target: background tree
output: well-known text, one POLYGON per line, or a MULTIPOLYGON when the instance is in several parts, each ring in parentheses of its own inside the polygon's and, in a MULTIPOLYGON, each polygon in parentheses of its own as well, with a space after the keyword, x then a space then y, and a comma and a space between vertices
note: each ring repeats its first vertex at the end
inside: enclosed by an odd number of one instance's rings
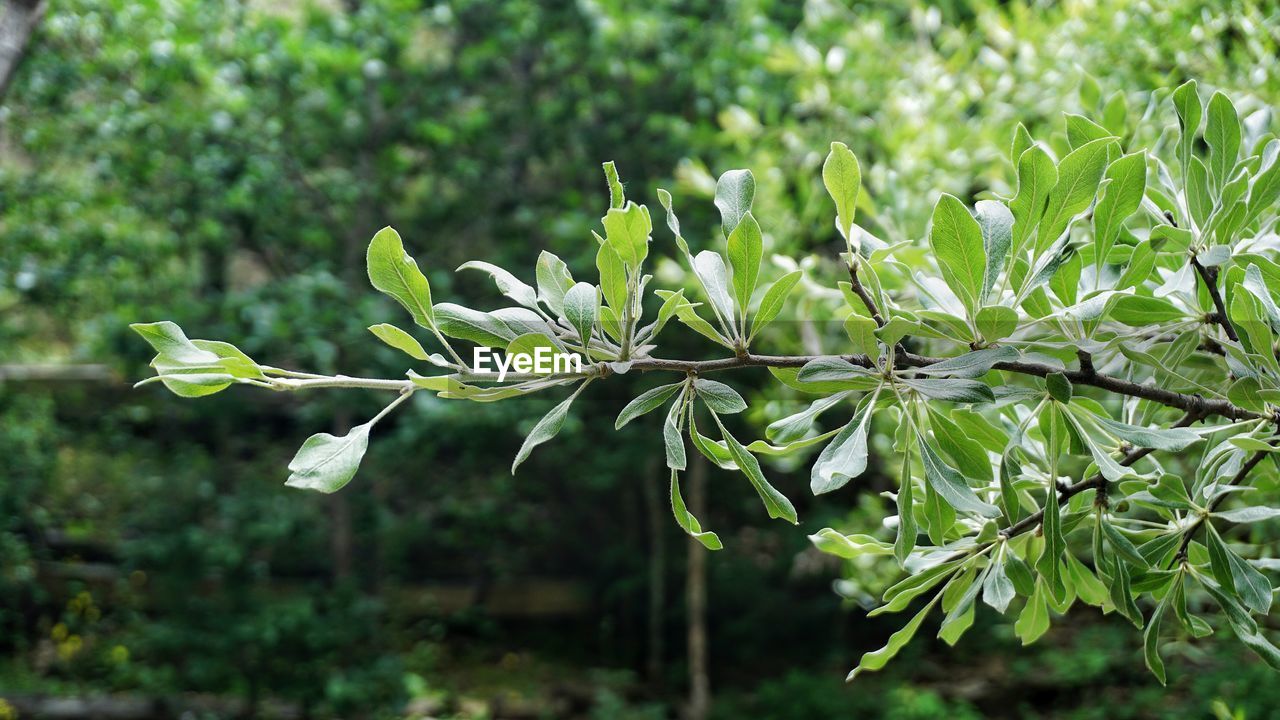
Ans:
MULTIPOLYGON (((1193 76, 1230 92, 1243 119, 1276 102, 1267 6, 1118 3, 899 9, 899 4, 584 5, 553 11, 534 6, 451 3, 441 8, 370 2, 354 15, 337 6, 177 3, 162 7, 54 3, 4 106, 0 278, 3 435, 35 461, 5 468, 4 667, 0 693, 205 690, 243 695, 248 667, 235 643, 206 643, 191 624, 204 617, 211 632, 244 623, 243 635, 281 658, 272 692, 313 699, 316 714, 393 706, 406 697, 546 697, 584 667, 643 668, 647 565, 643 494, 629 472, 657 446, 641 426, 623 449, 610 431, 577 425, 576 417, 605 417, 647 386, 619 376, 581 396, 560 441, 538 450, 513 481, 493 455, 514 455, 542 400, 456 411, 440 402, 411 424, 389 416, 358 483, 348 490, 356 557, 354 584, 370 603, 314 603, 334 586, 326 504, 277 489, 292 447, 347 407, 354 417, 377 411, 361 393, 291 399, 246 392, 179 406, 158 396, 93 385, 13 380, 16 365, 111 362, 120 377, 140 378, 146 357, 123 326, 163 314, 286 366, 377 375, 398 373, 395 351, 370 345, 364 326, 390 317, 394 306, 343 284, 340 245, 361 248, 377 225, 393 222, 415 247, 440 295, 470 304, 491 295, 483 275, 444 273, 474 253, 509 268, 531 267, 543 247, 588 272, 601 159, 615 156, 639 199, 656 208, 650 187, 671 187, 690 237, 712 237, 714 179, 725 167, 754 167, 767 247, 829 263, 839 252, 818 170, 829 138, 848 141, 863 162, 867 198, 912 204, 895 219, 902 237, 922 238, 936 189, 947 189, 971 206, 983 189, 1011 194, 1005 146, 1016 117, 1059 156, 1068 148, 1059 110, 1098 117, 1114 91, 1125 90, 1132 127, 1148 103, 1142 92, 1193 76), (425 582, 464 582, 489 599, 510 593, 510 580, 570 573, 588 585, 591 611, 552 622, 490 614, 486 600, 464 616, 410 613, 399 599, 425 582), (366 84, 382 89, 390 144, 372 165, 383 213, 363 230, 352 217, 366 84), (369 613, 367 649, 383 661, 317 651, 329 640, 267 644, 269 637, 320 638, 357 604, 369 613), (503 657, 520 659, 530 686, 502 690, 479 679, 503 657), (148 584, 89 585, 53 573, 89 571, 116 562, 122 576, 148 584), (187 612, 180 567, 215 600, 199 616, 187 612), (281 635, 271 600, 290 600, 293 635, 281 635), (589 476, 560 470, 604 446, 589 476), (364 59, 384 62, 380 82, 366 81, 364 59), (97 601, 70 607, 83 588, 97 601)), ((708 557, 713 714, 781 717, 872 713, 890 687, 902 714, 998 707, 1080 706, 1074 697, 1116 695, 1145 708, 1207 707, 1215 697, 1242 709, 1267 705, 1229 644, 1200 656, 1170 648, 1195 669, 1195 684, 1156 694, 1128 656, 1134 645, 1087 614, 1011 659, 1005 626, 979 614, 973 630, 1000 673, 974 668, 970 656, 927 643, 910 645, 912 679, 870 677, 849 694, 837 677, 894 626, 859 609, 895 576, 873 557, 850 561, 834 597, 824 591, 844 560, 822 559, 794 529, 760 524, 755 491, 713 468, 706 524, 731 548, 708 557)), ((791 460, 769 466, 770 478, 792 498, 809 533, 829 524, 849 533, 877 530, 892 472, 871 461, 864 493, 807 499, 791 460)), ((621 675, 594 676, 586 704, 672 702, 685 692, 681 616, 667 623, 667 694, 643 694, 621 675)), ((772 391, 762 372, 731 380, 752 403, 743 426, 757 429, 795 407, 791 391, 772 391)), ((668 242, 654 244, 653 266, 663 288, 691 282, 668 242)), ((767 337, 778 353, 815 353, 806 329, 767 337)), ((708 346, 678 333, 666 335, 665 350, 691 358, 708 346)), ((888 239, 880 207, 861 207, 860 224, 888 239)), ((683 560, 668 565, 668 601, 681 602, 683 560)))

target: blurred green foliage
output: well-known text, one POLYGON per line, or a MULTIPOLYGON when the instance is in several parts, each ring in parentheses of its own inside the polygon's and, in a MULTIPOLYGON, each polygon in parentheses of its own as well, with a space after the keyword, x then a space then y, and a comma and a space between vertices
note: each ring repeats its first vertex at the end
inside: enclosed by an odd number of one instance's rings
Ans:
MULTIPOLYGON (((0 112, 0 363, 107 363, 120 378, 143 378, 146 352, 127 336, 127 323, 163 315, 282 366, 352 374, 398 373, 392 352, 364 331, 392 309, 367 289, 360 254, 375 229, 393 223, 414 244, 441 294, 478 295, 487 279, 455 279, 448 270, 471 256, 525 268, 545 247, 577 266, 591 266, 589 232, 605 194, 598 163, 612 158, 644 201, 658 182, 709 199, 720 170, 752 167, 767 249, 832 258, 838 247, 817 170, 830 140, 846 141, 862 160, 871 228, 888 239, 919 238, 938 190, 969 198, 1006 189, 1003 153, 1015 121, 1050 139, 1064 110, 1100 110, 1127 128, 1147 110, 1150 90, 1191 78, 1231 92, 1244 117, 1280 102, 1274 2, 850 2, 534 2, 137 2, 67 0, 53 4, 0 112)), ((187 404, 112 383, 0 382, 0 693, 199 692, 291 701, 320 717, 393 717, 406 703, 441 694, 455 709, 477 682, 464 668, 503 668, 509 653, 535 653, 556 669, 534 674, 549 687, 587 667, 641 668, 647 555, 643 482, 666 483, 661 473, 636 471, 653 449, 584 425, 571 426, 515 480, 494 457, 511 457, 538 407, 460 407, 424 398, 383 432, 359 483, 334 502, 282 489, 286 455, 320 423, 373 410, 359 393, 284 400, 231 393, 187 404), (588 584, 593 601, 585 618, 518 623, 471 611, 441 620, 388 608, 387 589, 446 579, 483 587, 532 576, 568 576, 588 584), (331 534, 349 515, 352 575, 336 580, 331 534), (593 457, 591 474, 574 471, 580 457, 593 457)), ((890 581, 855 568, 829 592, 840 571, 792 530, 760 527, 750 490, 712 479, 714 526, 739 535, 710 571, 715 717, 809 718, 978 716, 1167 717, 1273 714, 1266 674, 1230 644, 1169 652, 1169 661, 1197 668, 1183 687, 1160 692, 1140 670, 1138 647, 1103 624, 1057 631, 1032 655, 1010 653, 1015 641, 991 628, 961 644, 979 663, 926 644, 862 691, 840 684, 845 667, 889 632, 856 608, 890 581), (1012 703, 964 684, 1030 688, 1012 703)), ((682 545, 661 508, 667 547, 666 670, 639 692, 631 675, 595 679, 594 717, 662 717, 677 706, 683 684, 682 545)), ((867 528, 882 501, 869 491, 852 513, 852 488, 834 501, 807 500, 807 522, 867 528)), ((633 395, 623 386, 584 400, 580 417, 607 417, 633 395)), ((688 235, 712 233, 710 202, 681 206, 688 235)), ((758 422, 778 398, 751 398, 758 422)))

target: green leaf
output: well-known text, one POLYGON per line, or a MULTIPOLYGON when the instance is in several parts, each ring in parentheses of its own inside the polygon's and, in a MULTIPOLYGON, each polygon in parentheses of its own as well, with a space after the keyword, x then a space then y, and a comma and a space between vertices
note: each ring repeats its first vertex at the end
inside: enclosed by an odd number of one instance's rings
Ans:
POLYGON ((1261 386, 1259 380, 1254 377, 1242 377, 1234 382, 1227 391, 1228 400, 1234 404, 1252 412, 1264 412, 1266 408, 1266 401, 1260 396, 1261 386))
POLYGON ((981 297, 984 302, 989 297, 999 275, 1007 262, 1011 247, 1014 218, 1009 208, 1002 203, 989 200, 981 200, 975 204, 975 217, 981 229, 986 259, 981 297))
POLYGON ((1029 597, 1034 593, 1036 584, 1035 577, 1029 565, 1013 551, 1010 545, 1006 555, 1007 573, 1015 588, 1018 593, 1029 597))
POLYGON ((1019 319, 1017 311, 1012 308, 1004 306, 988 306, 979 310, 974 321, 982 338, 988 342, 994 342, 1005 338, 1011 335, 1016 331, 1019 319))
POLYGON ((460 266, 458 270, 472 269, 479 270, 490 274, 501 293, 518 304, 531 309, 537 309, 537 292, 530 286, 517 278, 505 269, 489 263, 480 261, 469 261, 460 266))
POLYGON ((1240 524, 1258 522, 1280 517, 1280 508, 1274 508, 1262 506, 1246 507, 1231 510, 1214 512, 1213 516, 1218 517, 1233 523, 1240 524))
POLYGON ((809 536, 810 540, 819 551, 847 559, 853 559, 866 556, 882 556, 892 554, 892 546, 871 536, 859 534, 851 535, 845 535, 831 528, 824 528, 817 533, 809 536))
POLYGON ((678 218, 674 212, 671 193, 664 189, 660 188, 656 190, 658 198, 666 213, 666 219, 668 228, 675 237, 678 245, 684 255, 689 256, 689 249, 681 234, 680 224, 678 218))
POLYGON ((982 377, 998 363, 1017 360, 1019 356, 1015 349, 1007 346, 979 350, 948 358, 939 362, 910 370, 914 373, 932 377, 975 378, 982 377))
POLYGON ((535 374, 548 375, 556 373, 555 364, 552 360, 554 354, 564 352, 565 348, 546 334, 542 332, 532 332, 518 336, 508 344, 505 350, 506 356, 527 355, 536 362, 529 372, 535 374), (539 371, 537 367, 539 350, 545 350, 542 356, 545 363, 544 367, 550 369, 539 371))
MULTIPOLYGON (((197 339, 191 339, 191 344, 203 351, 211 352, 218 357, 217 366, 236 380, 251 379, 264 379, 265 375, 259 365, 236 346, 226 342, 197 339)), ((442 359, 437 355, 432 358, 442 359)), ((202 369, 195 372, 203 372, 202 369)))
POLYGON ((1263 152, 1264 161, 1250 183, 1246 214, 1243 220, 1243 225, 1250 225, 1266 210, 1275 208, 1277 202, 1280 198, 1280 140, 1274 139, 1268 142, 1263 152))
POLYGON ((1134 600, 1130 580, 1130 573, 1128 565, 1116 559, 1112 568, 1109 586, 1109 590, 1113 605, 1119 613, 1128 619, 1138 628, 1142 628, 1144 624, 1144 619, 1134 600))
POLYGON ((1186 602, 1186 595, 1183 582, 1179 579, 1170 591, 1174 598, 1169 602, 1174 609, 1176 617, 1185 630, 1194 637, 1207 637, 1213 633, 1213 628, 1203 619, 1188 612, 1186 602))
POLYGON ((601 292, 605 303, 611 308, 620 313, 625 306, 629 295, 629 290, 626 266, 623 260, 611 245, 606 242, 599 245, 596 258, 596 265, 599 275, 601 292))
POLYGON ((1087 568, 1072 552, 1065 552, 1063 556, 1070 583, 1081 600, 1088 604, 1102 608, 1110 608, 1108 589, 1089 568, 1087 568))
POLYGON ((1015 263, 1022 260, 1022 251, 1033 232, 1042 219, 1050 191, 1058 183, 1058 171, 1052 159, 1040 145, 1032 145, 1017 160, 1018 191, 1008 206, 1014 217, 1012 232, 1012 256, 1015 263))
POLYGON ((1000 511, 997 507, 981 500, 967 483, 962 475, 952 468, 946 465, 923 437, 918 437, 919 447, 925 471, 925 476, 931 488, 956 511, 991 518, 999 517, 1000 511))
POLYGON ((578 282, 564 296, 564 310, 566 319, 577 330, 584 345, 588 342, 591 337, 593 328, 599 317, 599 295, 596 287, 588 283, 578 282))
POLYGON ((850 391, 836 392, 829 396, 818 399, 812 403, 804 410, 773 422, 766 429, 766 437, 774 442, 787 443, 800 439, 809 431, 819 414, 850 396, 850 391))
MULTIPOLYGON (((910 452, 901 452, 902 460, 896 504, 898 515, 898 527, 895 537, 894 554, 900 566, 904 567, 915 546, 919 530, 914 514, 914 482, 911 469, 912 460, 910 452)), ((909 437, 904 422, 898 431, 898 438, 909 437)), ((906 441, 901 441, 904 445, 906 441)))
POLYGON ((1040 582, 1036 582, 1035 589, 1014 625, 1015 635, 1021 639, 1023 646, 1030 645, 1040 638, 1048 630, 1050 623, 1044 585, 1040 582))
POLYGON ((418 267, 415 261, 405 250, 399 234, 390 227, 385 227, 372 238, 367 251, 367 272, 373 287, 396 300, 409 312, 417 324, 424 327, 432 327, 435 321, 429 283, 418 267))
POLYGON ((1049 395, 1055 400, 1061 403, 1069 403, 1072 396, 1073 388, 1069 379, 1062 373, 1050 373, 1045 377, 1046 387, 1049 395))
MULTIPOLYGON (((975 615, 975 601, 984 581, 986 572, 976 578, 972 572, 961 578, 953 579, 952 583, 959 583, 947 589, 953 592, 959 592, 956 588, 965 588, 945 616, 939 630, 938 637, 951 646, 955 645, 963 634, 972 626, 975 615)), ((943 607, 947 608, 947 598, 944 592, 943 607)))
POLYGON ((717 181, 714 203, 721 213, 723 234, 727 237, 731 234, 751 208, 755 192, 755 181, 750 169, 737 169, 724 172, 717 181))
POLYGON ((1108 98, 1103 110, 1103 124, 1112 135, 1121 136, 1125 135, 1127 129, 1128 107, 1126 96, 1123 91, 1117 91, 1108 98))
POLYGON ((689 535, 700 542, 709 550, 720 550, 723 546, 715 532, 703 531, 698 520, 688 511, 679 489, 678 472, 673 469, 671 474, 670 489, 670 496, 673 513, 679 525, 689 535))
POLYGON ((646 207, 628 201, 625 206, 620 208, 611 208, 602 219, 605 230, 606 243, 616 252, 629 270, 636 273, 647 256, 652 228, 651 218, 646 207))
POLYGON ((642 334, 647 334, 647 339, 651 340, 657 336, 669 321, 671 317, 675 317, 682 306, 691 305, 683 296, 683 289, 675 292, 655 290, 655 294, 664 300, 658 311, 657 319, 649 326, 642 330, 642 334))
POLYGON ((626 201, 625 196, 614 161, 608 161, 602 164, 610 194, 610 204, 611 208, 622 208, 626 201))
POLYGON ((430 356, 418 341, 405 331, 393 325, 386 323, 369 326, 369 331, 386 344, 401 351, 418 360, 426 361, 430 360, 430 356))
POLYGON ((783 518, 794 525, 799 522, 793 505, 787 498, 768 483, 761 470, 758 460, 728 432, 720 421, 718 415, 713 414, 725 441, 729 452, 733 460, 747 477, 759 495, 770 518, 783 518))
POLYGON ((694 382, 694 387, 698 395, 713 412, 720 414, 735 414, 747 409, 747 403, 734 389, 729 386, 719 382, 703 378, 696 378, 694 382))
POLYGON ((1111 523, 1104 520, 1100 523, 1102 531, 1109 544, 1116 554, 1140 569, 1148 569, 1149 565, 1145 558, 1125 535, 1111 523))
POLYGON ((852 229, 861 182, 860 166, 855 154, 842 142, 833 142, 822 168, 822 178, 827 191, 835 203, 837 212, 837 229, 844 238, 853 241, 852 229))
POLYGON ((949 577, 962 566, 963 560, 953 560, 925 567, 888 588, 883 595, 884 604, 869 612, 867 617, 874 617, 884 614, 899 612, 904 609, 916 598, 949 577))
POLYGON ((1280 670, 1280 651, 1262 635, 1256 623, 1245 608, 1236 600, 1210 579, 1202 575, 1196 576, 1205 589, 1223 609, 1234 634, 1248 647, 1273 669, 1280 670))
POLYGON ((971 316, 976 313, 983 292, 987 261, 981 227, 961 201, 954 196, 944 193, 935 205, 932 216, 929 241, 945 282, 960 300, 971 316))
POLYGON ((1094 140, 1111 137, 1111 133, 1104 127, 1081 115, 1068 113, 1064 113, 1066 120, 1067 137, 1069 148, 1074 149, 1094 140))
POLYGON ((635 398, 626 405, 619 414, 615 422, 615 429, 620 429, 632 420, 653 410, 660 406, 668 399, 684 386, 681 382, 656 387, 645 392, 635 398))
POLYGON ((728 285, 728 273, 723 258, 714 251, 704 250, 693 259, 693 268, 703 287, 713 308, 726 329, 732 331, 734 327, 734 317, 733 304, 728 285))
POLYGON ((743 318, 745 318, 758 280, 763 250, 763 245, 760 227, 751 213, 747 212, 728 237, 727 250, 729 261, 733 271, 732 281, 736 298, 743 318))
POLYGON ((1251 365, 1255 364, 1268 369, 1274 374, 1280 374, 1280 367, 1273 352, 1274 336, 1270 324, 1262 318, 1264 310, 1259 301, 1249 292, 1237 292, 1230 298, 1229 315, 1234 325, 1240 333, 1242 343, 1250 354, 1249 360, 1251 365))
MULTIPOLYGON (((689 435, 695 446, 701 453, 719 467, 726 470, 737 471, 738 467, 727 447, 727 443, 714 441, 704 436, 697 430, 695 413, 689 412, 688 417, 690 430, 689 435)), ((683 454, 683 445, 679 451, 683 454)))
POLYGON ((1135 249, 1129 262, 1120 279, 1115 286, 1118 291, 1141 285, 1150 278, 1157 258, 1156 250, 1151 242, 1143 242, 1135 249))
MULTIPOLYGON (((682 389, 669 410, 663 424, 664 447, 667 467, 676 470, 682 470, 686 468, 687 462, 686 451, 681 434, 686 398, 686 392, 682 389)), ((689 416, 691 431, 691 435, 697 436, 696 430, 693 426, 693 416, 690 411, 689 416)))
POLYGON ((1095 266, 1101 268, 1122 228, 1124 220, 1137 211, 1145 194, 1146 182, 1146 155, 1144 150, 1121 157, 1108 167, 1105 176, 1108 181, 1103 197, 1097 204, 1093 216, 1095 252, 1095 266))
POLYGON ((797 372, 796 379, 802 383, 811 383, 860 379, 872 379, 877 375, 867 368, 852 363, 840 357, 828 356, 822 356, 809 361, 797 372))
POLYGON ((1012 452, 1005 452, 1002 456, 999 472, 1000 494, 1000 501, 1003 506, 1010 525, 1019 521, 1022 515, 1022 510, 1014 480, 1020 472, 1020 468, 1012 452))
POLYGON ((994 394, 990 387, 978 381, 954 378, 919 379, 906 379, 899 381, 903 385, 909 387, 924 396, 932 399, 966 403, 984 403, 994 401, 994 394))
POLYGON ((467 340, 490 347, 504 348, 518 336, 505 323, 491 314, 478 311, 450 303, 440 303, 433 308, 434 320, 440 332, 450 337, 467 340))
POLYGON ((1209 102, 1204 138, 1209 148, 1209 169, 1217 187, 1225 184, 1238 159, 1241 141, 1241 128, 1236 109, 1226 95, 1219 91, 1214 93, 1209 102))
POLYGON ((1280 327, 1280 309, 1277 305, 1263 277, 1260 267, 1256 264, 1249 264, 1245 271, 1245 276, 1241 286, 1261 302, 1267 319, 1273 327, 1280 327))
POLYGON ((1058 180, 1049 194, 1045 211, 1035 246, 1038 254, 1044 252, 1061 236, 1075 216, 1087 209, 1092 202, 1106 167, 1109 149, 1115 139, 1105 138, 1086 143, 1064 157, 1058 167, 1058 180))
POLYGON ((1267 578, 1242 558, 1227 547, 1212 524, 1206 522, 1206 533, 1213 572, 1225 589, 1236 592, 1247 607, 1262 615, 1268 614, 1272 603, 1272 588, 1267 578))
POLYGON ((966 477, 985 483, 991 480, 994 468, 988 458, 987 452, 977 440, 967 435, 960 427, 944 414, 932 407, 928 407, 929 423, 935 439, 946 456, 951 459, 957 469, 966 477))
POLYGON ((590 381, 586 381, 568 398, 556 406, 537 422, 522 444, 512 464, 511 471, 513 475, 520 464, 526 460, 534 448, 552 439, 560 432, 572 403, 590 381))
POLYGON ((1186 202, 1192 219, 1197 226, 1204 227, 1207 223, 1208 219, 1212 212, 1213 204, 1210 188, 1211 184, 1209 168, 1197 157, 1192 157, 1185 183, 1186 202))
POLYGON ((134 323, 129 326, 139 335, 161 356, 169 363, 198 366, 215 365, 219 357, 211 352, 200 349, 193 344, 178 325, 170 321, 160 321, 152 323, 134 323))
POLYGON ((692 304, 684 304, 677 307, 676 312, 677 318, 684 324, 710 340, 726 347, 733 347, 733 343, 722 335, 719 331, 697 313, 692 304))
POLYGON ((1042 524, 1043 546, 1041 554, 1036 562, 1036 567, 1043 579, 1045 591, 1057 598, 1062 598, 1065 593, 1065 587, 1060 573, 1061 561, 1066 549, 1066 544, 1062 529, 1061 508, 1059 504, 1055 481, 1051 478, 1047 484, 1045 500, 1043 506, 1042 524))
POLYGON ((1196 236, 1188 229, 1161 224, 1152 229, 1149 235, 1149 244, 1153 249, 1162 253, 1177 253, 1189 250, 1196 236))
POLYGON ((340 436, 324 433, 314 434, 305 441, 289 464, 290 476, 286 482, 286 486, 314 490, 324 493, 333 493, 349 483, 354 476, 367 449, 370 429, 374 423, 370 422, 353 427, 347 434, 340 436))
POLYGON ((773 445, 763 440, 755 440, 746 446, 749 451, 756 454, 764 454, 782 457, 790 456, 806 448, 812 447, 829 440, 837 434, 841 428, 837 428, 821 434, 793 441, 783 445, 773 445))
POLYGON ((1075 404, 1060 406, 1065 410, 1065 414, 1077 431, 1079 437, 1088 450, 1099 470, 1108 481, 1116 482, 1132 475, 1132 470, 1119 464, 1107 449, 1099 443, 1098 436, 1107 434, 1098 424, 1096 416, 1075 404))
POLYGON ((1123 295, 1115 298, 1107 313, 1109 318, 1131 327, 1146 327, 1154 324, 1187 320, 1187 312, 1163 298, 1134 295, 1123 295))
POLYGON ((785 305, 787 299, 792 291, 803 275, 803 270, 795 270, 777 280, 765 293, 753 318, 749 337, 754 338, 757 333, 777 317, 785 305))
POLYGON ((891 635, 886 645, 878 650, 865 653, 860 660, 859 664, 848 674, 847 681, 851 681, 860 673, 876 671, 882 669, 911 640, 918 630, 923 620, 936 604, 939 599, 936 597, 928 604, 903 627, 891 635))
POLYGON ((573 278, 566 264, 558 256, 546 251, 541 251, 536 266, 536 279, 539 298, 558 316, 563 315, 563 299, 565 294, 574 284, 573 278))
POLYGON ((1092 415, 1093 420, 1105 430, 1122 440, 1139 447, 1170 451, 1179 451, 1202 439, 1201 432, 1190 428, 1160 427, 1142 427, 1116 421, 1104 416, 1092 415))
POLYGON ((878 391, 859 407, 850 421, 823 450, 811 468, 811 491, 816 495, 833 491, 843 486, 866 470, 868 453, 867 437, 878 391))
POLYGON ((853 351, 858 354, 866 355, 873 361, 879 358, 879 345, 876 333, 877 325, 873 319, 852 313, 845 319, 843 326, 846 334, 849 338, 853 351))
POLYGON ((1012 140, 1009 160, 1012 165, 1016 167, 1024 152, 1032 146, 1034 142, 1029 132, 1023 123, 1019 122, 1015 128, 1012 140))
POLYGON ((1016 595, 1014 584, 1009 578, 1006 572, 1005 551, 1001 550, 998 554, 996 560, 990 567, 983 581, 983 598, 984 602, 1003 615, 1016 595))
POLYGON ((1184 180, 1187 176, 1193 154, 1195 137, 1201 124, 1203 108, 1197 92, 1197 84, 1195 80, 1190 80, 1177 88, 1172 95, 1180 126, 1181 132, 1177 149, 1177 154, 1181 164, 1184 180))
MULTIPOLYGON (((1144 632, 1144 656, 1147 667, 1164 686, 1166 683, 1166 675, 1164 663, 1159 654, 1158 644, 1161 621, 1170 600, 1174 593, 1169 591, 1157 606, 1148 620, 1144 632)), ((1181 582, 1180 575, 1177 582, 1181 582)))

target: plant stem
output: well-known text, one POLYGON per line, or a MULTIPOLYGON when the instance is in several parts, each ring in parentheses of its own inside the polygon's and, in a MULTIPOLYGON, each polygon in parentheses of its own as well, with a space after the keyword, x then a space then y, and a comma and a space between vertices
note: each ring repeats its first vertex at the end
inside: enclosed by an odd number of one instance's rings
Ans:
MULTIPOLYGON (((1075 385, 1091 386, 1114 393, 1148 400, 1192 413, 1198 417, 1221 416, 1234 420, 1255 419, 1276 420, 1271 416, 1250 411, 1222 399, 1208 399, 1199 395, 1176 392, 1151 383, 1138 383, 1114 376, 1087 370, 1065 370, 1043 363, 1016 361, 995 363, 993 369, 1041 378, 1060 371, 1075 385)), ((635 361, 631 369, 643 371, 665 371, 700 374, 745 367, 799 368, 814 360, 837 357, 857 366, 874 369, 874 364, 866 355, 842 355, 774 356, 746 353, 741 356, 703 361, 692 361, 644 358, 635 361)), ((895 356, 895 368, 920 368, 940 362, 946 358, 923 356, 899 350, 895 356)))
POLYGON ((1210 268, 1200 263, 1197 256, 1192 254, 1190 262, 1203 282, 1215 307, 1215 313, 1209 318, 1220 325, 1230 340, 1234 342, 1239 342, 1239 337, 1228 316, 1223 299, 1216 285, 1218 272, 1216 267, 1210 268))
POLYGON ((858 266, 861 261, 856 254, 851 253, 851 261, 848 267, 852 289, 865 304, 872 318, 879 327, 883 327, 886 322, 880 311, 874 298, 858 278, 858 266))
MULTIPOLYGON (((1207 520, 1209 514, 1213 512, 1226 496, 1225 492, 1215 498, 1209 505, 1205 513, 1197 517, 1195 521, 1183 531, 1183 538, 1174 560, 1175 565, 1181 563, 1186 557, 1191 543, 1196 532, 1207 520)), ((1268 451, 1259 451, 1254 453, 1231 479, 1228 484, 1232 486, 1241 484, 1252 470, 1264 459, 1268 451)))
POLYGON ((270 382, 273 388, 286 391, 293 391, 316 388, 352 388, 386 390, 392 390, 401 392, 412 391, 415 387, 411 380, 378 379, 353 377, 338 375, 337 376, 309 379, 272 378, 270 382))

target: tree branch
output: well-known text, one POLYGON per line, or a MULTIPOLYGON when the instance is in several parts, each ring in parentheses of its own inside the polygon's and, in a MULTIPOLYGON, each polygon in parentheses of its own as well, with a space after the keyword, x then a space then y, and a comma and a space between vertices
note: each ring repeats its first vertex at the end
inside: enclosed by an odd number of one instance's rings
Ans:
MULTIPOLYGON (((1099 472, 1092 476, 1074 484, 1058 488, 1057 498, 1059 506, 1063 505, 1072 497, 1086 490, 1095 489, 1101 493, 1105 492, 1107 484, 1106 478, 1099 472)), ((1040 525, 1044 512, 1042 508, 999 532, 1002 538, 1008 539, 1028 531, 1040 525)), ((1126 467, 1132 466, 1136 461, 1152 453, 1152 448, 1137 448, 1128 452, 1118 463, 1126 467)), ((1202 418, 1190 412, 1171 427, 1185 427, 1202 418)), ((993 543, 986 543, 971 550, 954 554, 948 560, 960 559, 968 555, 981 551, 993 543)))
MULTIPOLYGON (((1193 413, 1199 418, 1210 416, 1221 416, 1232 420, 1263 419, 1274 420, 1274 418, 1241 408, 1224 399, 1207 399, 1199 395, 1175 392, 1154 384, 1142 384, 1090 370, 1066 370, 1044 363, 1013 361, 996 363, 993 369, 1031 376, 1042 377, 1061 371, 1074 385, 1091 386, 1114 393, 1147 400, 1193 413)), ((874 369, 874 364, 866 355, 812 356, 779 356, 747 354, 737 357, 703 361, 690 361, 649 358, 637 359, 631 369, 643 371, 660 370, 698 374, 744 367, 764 367, 797 368, 819 358, 839 357, 857 366, 874 369)), ((940 362, 946 358, 923 356, 903 351, 896 354, 895 365, 899 368, 920 368, 940 362)))
POLYGON ((416 387, 411 380, 378 379, 351 377, 338 375, 330 377, 310 378, 303 379, 271 377, 267 381, 272 389, 291 391, 318 388, 353 388, 383 390, 393 390, 401 392, 412 391, 416 387))
POLYGON ((883 327, 886 323, 885 319, 880 313, 878 306, 874 299, 866 288, 860 281, 857 274, 858 267, 856 259, 851 258, 851 262, 848 267, 851 284, 853 290, 863 302, 866 306, 872 318, 879 327, 883 327))
MULTIPOLYGON (((1185 560, 1191 543, 1195 534, 1201 526, 1205 524, 1209 515, 1218 507, 1227 495, 1223 494, 1215 498, 1209 505, 1206 513, 1199 516, 1183 532, 1183 538, 1178 551, 1174 558, 1174 566, 1185 560)), ((1254 453, 1231 479, 1228 484, 1232 486, 1241 484, 1252 470, 1264 459, 1268 452, 1260 450, 1254 453)))
MULTIPOLYGON (((1116 394, 1143 399, 1185 411, 1191 420, 1184 419, 1184 424, 1210 416, 1219 416, 1234 420, 1264 419, 1275 422, 1277 418, 1244 409, 1224 399, 1208 399, 1199 395, 1176 392, 1153 384, 1136 383, 1119 377, 1096 372, 1091 363, 1082 363, 1083 369, 1067 370, 1043 363, 1011 361, 994 364, 993 369, 1029 376, 1042 377, 1061 371, 1074 385, 1095 387, 1116 394)), ((643 372, 664 371, 695 375, 748 367, 799 368, 815 360, 825 358, 839 358, 859 367, 877 369, 875 364, 865 355, 811 355, 779 356, 744 353, 739 356, 700 361, 653 358, 640 358, 631 363, 630 369, 643 372)), ((401 390, 414 384, 407 380, 312 376, 300 377, 295 373, 293 378, 271 378, 270 383, 278 389, 295 390, 323 387, 346 387, 387 390, 401 390)), ((895 357, 895 367, 901 369, 926 367, 947 359, 900 351, 895 357)), ((472 382, 493 379, 475 375, 465 375, 458 379, 472 382)), ((598 365, 581 377, 597 376, 598 365)), ((514 376, 510 379, 540 379, 541 376, 514 376)), ((1135 461, 1147 453, 1137 450, 1135 461)))
POLYGON ((1215 312, 1208 318, 1221 326, 1230 340, 1234 342, 1239 342, 1239 337, 1228 316, 1223 299, 1216 285, 1218 271, 1216 267, 1207 267, 1200 263, 1197 256, 1191 255, 1190 262, 1205 285, 1215 307, 1215 312))

